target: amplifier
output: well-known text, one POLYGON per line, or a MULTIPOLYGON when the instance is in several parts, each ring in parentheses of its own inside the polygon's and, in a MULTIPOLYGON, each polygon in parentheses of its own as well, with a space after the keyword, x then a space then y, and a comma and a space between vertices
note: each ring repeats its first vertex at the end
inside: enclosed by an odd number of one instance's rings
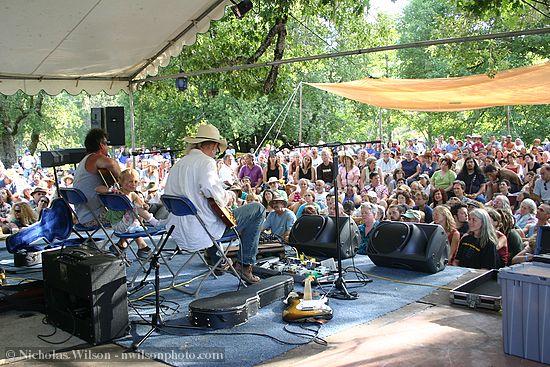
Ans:
POLYGON ((44 252, 42 256, 44 287, 47 319, 49 323, 94 345, 103 343, 127 334, 129 325, 126 280, 126 269, 124 263, 118 258, 103 254, 96 250, 82 247, 74 247, 59 250, 44 252))

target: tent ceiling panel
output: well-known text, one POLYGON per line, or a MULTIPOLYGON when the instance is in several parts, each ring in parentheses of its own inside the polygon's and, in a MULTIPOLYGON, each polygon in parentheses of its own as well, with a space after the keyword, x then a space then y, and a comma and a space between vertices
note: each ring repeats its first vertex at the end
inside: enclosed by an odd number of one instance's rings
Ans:
POLYGON ((550 61, 541 64, 503 71, 493 76, 483 75, 475 75, 463 77, 427 79, 364 79, 341 83, 306 83, 312 86, 338 95, 364 103, 384 108, 404 110, 439 112, 452 111, 460 111, 507 105, 527 105, 546 104, 550 103, 550 61))
POLYGON ((35 94, 41 89, 52 95, 64 89, 73 94, 85 90, 91 94, 103 90, 111 94, 127 89, 129 80, 157 74, 159 66, 167 66, 171 57, 179 55, 183 46, 194 44, 197 34, 207 32, 212 20, 221 19, 229 0, 49 0, 45 2, 38 0, 26 0, 10 1, 2 0, 0 6, 0 93, 13 94, 19 89, 29 94, 35 94))

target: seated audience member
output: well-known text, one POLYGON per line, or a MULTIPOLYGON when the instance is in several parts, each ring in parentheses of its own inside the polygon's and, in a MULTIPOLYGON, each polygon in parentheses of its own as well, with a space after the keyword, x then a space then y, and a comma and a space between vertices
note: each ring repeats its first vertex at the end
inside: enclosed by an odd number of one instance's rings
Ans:
POLYGON ((315 202, 319 205, 321 213, 325 214, 328 212, 328 208, 326 198, 328 194, 328 193, 325 189, 325 184, 323 180, 317 180, 315 183, 315 192, 314 190, 315 198, 315 202))
POLYGON ((273 211, 268 214, 263 226, 263 231, 269 231, 283 240, 288 242, 290 231, 296 220, 296 215, 292 211, 288 209, 286 200, 279 194, 275 193, 269 205, 273 208, 273 211))
POLYGON ((405 184, 405 175, 404 171, 400 168, 396 168, 394 172, 393 173, 393 178, 390 182, 388 188, 392 192, 397 189, 398 186, 401 185, 405 184))
POLYGON ((509 211, 502 209, 495 209, 501 215, 501 219, 496 228, 506 236, 508 252, 508 259, 507 264, 510 265, 514 256, 518 254, 523 248, 523 242, 518 229, 514 229, 514 219, 512 215, 509 211))
POLYGON ((500 181, 506 179, 510 182, 511 186, 511 193, 519 192, 522 186, 521 181, 518 175, 514 172, 504 168, 497 168, 491 165, 484 167, 484 172, 490 181, 488 184, 487 196, 491 197, 494 193, 499 191, 497 186, 500 181))
POLYGON ((453 263, 457 253, 460 239, 461 235, 456 228, 455 221, 450 211, 445 205, 441 205, 436 207, 433 211, 433 223, 442 226, 447 236, 450 246, 449 261, 448 259, 449 265, 453 263))
MULTIPOLYGON (((428 176, 428 180, 439 168, 437 162, 433 159, 434 157, 431 152, 425 152, 423 155, 419 156, 421 161, 420 173, 419 177, 424 174, 424 175, 428 176)), ((426 186, 425 183, 424 186, 426 186)))
POLYGON ((529 224, 533 224, 537 222, 536 214, 537 210, 536 203, 531 199, 524 199, 520 204, 519 209, 514 216, 516 224, 516 228, 523 230, 529 224))
POLYGON ((382 178, 379 173, 375 172, 370 174, 370 184, 363 188, 362 193, 374 192, 376 194, 378 201, 385 201, 389 198, 389 193, 386 185, 382 184, 382 178))
POLYGON ((33 224, 37 221, 36 215, 31 207, 28 203, 24 202, 18 202, 13 204, 9 218, 9 224, 11 228, 12 234, 14 231, 20 230, 33 224))
POLYGON ((488 213, 483 209, 475 209, 469 215, 469 233, 461 239, 456 257, 453 265, 478 269, 497 269, 499 262, 497 247, 498 239, 492 224, 488 213))
POLYGON ((431 202, 430 206, 433 210, 436 206, 443 205, 447 202, 448 199, 446 191, 443 189, 437 189, 432 192, 432 194, 430 202, 431 202))
POLYGON ((543 203, 550 204, 550 164, 546 163, 545 165, 541 167, 540 172, 541 177, 536 180, 534 186, 533 194, 533 199, 539 203, 543 203))
POLYGON ((526 241, 524 242, 526 243, 523 249, 516 255, 512 258, 511 264, 518 264, 520 263, 532 261, 535 253, 536 247, 536 236, 530 238, 526 241))
POLYGON ((316 175, 318 180, 322 180, 327 187, 332 187, 334 178, 333 167, 332 157, 330 152, 328 149, 324 149, 321 153, 322 162, 317 166, 316 171, 316 175))
POLYGON ((469 198, 465 196, 465 184, 463 181, 459 180, 455 180, 453 184, 453 190, 454 198, 458 199, 459 202, 466 202, 470 199, 469 198))
POLYGON ((419 177, 418 183, 422 186, 422 191, 426 193, 428 196, 429 197, 431 193, 430 180, 429 176, 426 174, 420 174, 419 177))
POLYGON ((267 189, 263 191, 262 196, 262 204, 266 209, 266 213, 269 213, 274 210, 273 209, 270 205, 271 202, 274 196, 274 191, 271 190, 271 189, 267 189))
POLYGON ((492 208, 486 208, 487 213, 488 213, 490 218, 498 240, 496 248, 498 253, 500 262, 498 266, 503 267, 508 264, 508 248, 506 235, 499 230, 499 224, 502 220, 501 214, 492 208))
POLYGON ((464 182, 464 193, 466 197, 477 200, 484 203, 486 201, 485 197, 486 185, 486 178, 478 164, 476 160, 473 157, 469 156, 465 158, 464 165, 458 174, 456 179, 464 182))
POLYGON ((249 195, 248 193, 246 200, 245 199, 246 204, 253 203, 251 202, 256 202, 261 203, 260 196, 254 193, 250 193, 249 195))
POLYGON ((528 224, 523 230, 525 237, 530 238, 537 234, 540 227, 543 226, 550 225, 550 204, 542 204, 538 207, 536 215, 537 222, 533 224, 528 224))
POLYGON ((452 162, 451 158, 447 157, 443 157, 440 161, 440 169, 433 174, 431 178, 431 185, 433 190, 440 189, 444 189, 447 193, 451 192, 453 183, 456 179, 456 173, 451 170, 452 166, 452 162))
POLYGON ((381 178, 383 174, 381 168, 377 167, 376 162, 376 158, 374 157, 369 157, 366 161, 366 166, 362 169, 361 173, 360 182, 359 188, 362 189, 366 186, 369 186, 371 181, 371 176, 373 173, 377 173, 381 178))
POLYGON ((346 207, 347 204, 351 206, 351 208, 355 209, 356 208, 361 204, 361 199, 360 194, 359 196, 355 187, 351 185, 346 185, 345 190, 340 195, 340 202, 346 207))
POLYGON ((344 189, 346 185, 358 186, 361 174, 358 167, 355 164, 353 157, 350 153, 346 152, 343 158, 343 164, 339 167, 338 171, 337 180, 339 189, 344 189))
POLYGON ((406 212, 401 215, 401 220, 404 222, 421 223, 423 222, 422 217, 422 212, 415 210, 411 209, 407 209, 406 212))
POLYGON ((397 166, 404 171, 404 177, 409 185, 413 181, 417 179, 418 176, 421 172, 421 166, 418 160, 414 159, 413 152, 412 150, 407 150, 404 155, 404 159, 399 162, 397 166))
POLYGON ((239 171, 238 176, 241 180, 244 177, 249 177, 251 187, 251 191, 260 192, 263 181, 263 173, 262 169, 259 165, 254 162, 254 154, 250 153, 245 155, 244 160, 245 164, 241 167, 239 171))
POLYGON ((534 172, 529 172, 525 175, 524 180, 524 184, 521 190, 526 192, 530 194, 530 195, 534 193, 534 187, 536 180, 539 176, 534 172))
POLYGON ((283 168, 279 162, 279 158, 273 150, 269 154, 268 162, 263 169, 263 180, 268 183, 272 178, 276 180, 270 182, 280 182, 283 178, 283 168))
POLYGON ((267 185, 270 190, 274 192, 277 192, 281 195, 286 199, 288 200, 288 196, 286 192, 282 189, 280 187, 280 180, 274 177, 270 177, 267 181, 267 185))
POLYGON ((376 219, 377 213, 378 215, 378 210, 376 206, 370 203, 362 203, 360 207, 362 223, 358 226, 359 232, 361 236, 361 243, 359 244, 358 253, 365 255, 367 254, 367 250, 370 244, 371 238, 374 230, 379 223, 376 219))
POLYGON ((308 205, 310 204, 306 205, 305 206, 303 210, 302 215, 316 215, 320 214, 315 205, 308 205))
POLYGON ((288 200, 289 202, 288 206, 295 214, 298 209, 305 201, 304 197, 307 192, 309 192, 309 179, 300 179, 298 182, 298 188, 293 193, 288 196, 288 200))
POLYGON ((452 214, 455 221, 456 228, 460 233, 462 235, 468 232, 469 228, 469 214, 467 205, 463 203, 459 203, 450 207, 451 214, 452 214))
POLYGON ((35 187, 31 194, 31 199, 29 202, 29 204, 33 210, 37 208, 39 202, 42 197, 47 196, 47 191, 45 188, 39 187, 35 187))
POLYGON ((318 204, 313 200, 315 200, 315 196, 313 191, 308 191, 304 196, 304 198, 305 202, 299 207, 296 213, 296 218, 299 218, 303 213, 303 212, 307 206, 312 206, 315 208, 315 212, 318 213, 321 209, 318 204))
POLYGON ((511 205, 509 200, 507 196, 499 194, 500 195, 497 195, 489 202, 487 204, 488 207, 492 207, 496 209, 501 208, 512 211, 511 205))
POLYGON ((41 217, 41 216, 43 209, 48 208, 50 204, 50 200, 47 196, 43 196, 39 199, 38 204, 34 209, 35 215, 38 221, 41 217))
MULTIPOLYGON (((336 214, 336 206, 335 202, 336 202, 334 194, 327 195, 327 197, 328 215, 331 216, 335 216, 336 214)), ((345 212, 343 206, 340 202, 338 202, 339 214, 339 216, 348 216, 345 212)))
POLYGON ((433 209, 429 206, 427 205, 428 199, 428 195, 424 192, 417 192, 414 197, 415 204, 413 207, 414 210, 418 210, 423 212, 424 214, 425 222, 430 224, 433 220, 432 213, 433 215, 433 209))
POLYGON ((313 167, 311 155, 307 154, 303 156, 303 157, 300 165, 294 174, 294 182, 298 182, 301 179, 306 179, 313 183, 316 179, 316 169, 313 167))
POLYGON ((393 204, 388 207, 387 212, 387 216, 388 220, 393 221, 401 221, 402 217, 402 215, 406 212, 408 208, 406 205, 401 205, 393 204))

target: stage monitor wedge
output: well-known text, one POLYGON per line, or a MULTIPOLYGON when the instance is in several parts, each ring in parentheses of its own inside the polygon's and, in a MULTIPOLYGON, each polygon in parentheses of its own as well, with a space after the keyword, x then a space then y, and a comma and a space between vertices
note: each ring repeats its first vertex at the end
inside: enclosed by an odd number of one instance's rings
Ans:
MULTIPOLYGON (((303 215, 297 219, 291 230, 289 238, 289 244, 296 248, 298 251, 310 256, 324 257, 329 258, 338 258, 338 253, 336 243, 336 224, 335 217, 316 215, 303 215)), ((353 257, 356 255, 361 239, 359 231, 355 222, 348 217, 339 217, 339 227, 342 259, 353 257)))
POLYGON ((446 233, 440 225, 386 221, 382 221, 375 229, 371 241, 367 250, 367 254, 374 264, 378 266, 401 268, 429 273, 435 273, 443 270, 448 262, 450 248, 446 233))

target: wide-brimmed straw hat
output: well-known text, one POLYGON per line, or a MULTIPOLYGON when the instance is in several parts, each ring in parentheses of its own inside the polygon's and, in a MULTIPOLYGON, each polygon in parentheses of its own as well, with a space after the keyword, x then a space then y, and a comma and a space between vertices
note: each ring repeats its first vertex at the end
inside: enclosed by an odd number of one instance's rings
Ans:
POLYGON ((214 126, 210 124, 201 124, 198 128, 197 132, 195 136, 188 136, 184 138, 184 142, 195 144, 200 143, 206 141, 213 141, 219 143, 219 151, 224 152, 227 148, 227 141, 220 134, 218 129, 214 126))

